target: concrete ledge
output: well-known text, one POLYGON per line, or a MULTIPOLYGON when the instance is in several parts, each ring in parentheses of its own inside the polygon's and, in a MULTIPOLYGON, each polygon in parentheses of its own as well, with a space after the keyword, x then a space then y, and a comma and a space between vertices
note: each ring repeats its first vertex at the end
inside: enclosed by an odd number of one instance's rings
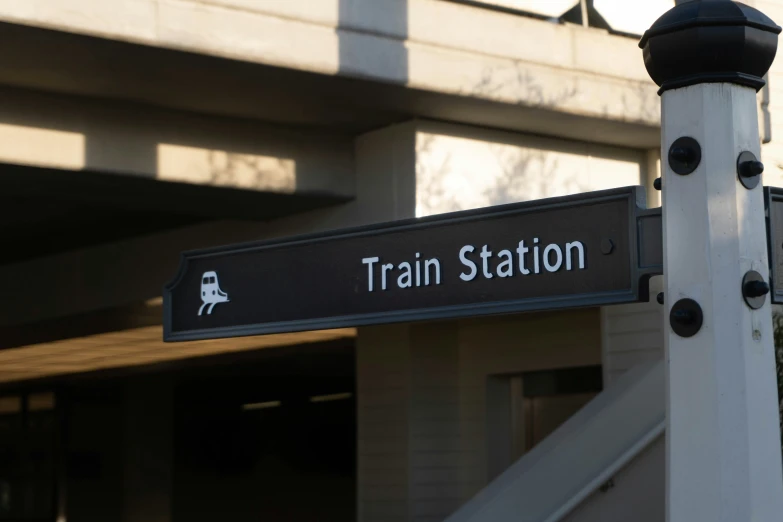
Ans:
POLYGON ((7 0, 0 2, 0 20, 34 26, 323 74, 366 78, 385 83, 403 84, 408 87, 524 106, 541 107, 603 119, 659 124, 659 104, 654 85, 648 80, 635 40, 581 27, 557 25, 538 20, 437 0, 388 0, 384 2, 362 2, 355 0, 284 1, 252 2, 248 0, 82 0, 65 4, 57 0, 30 0, 23 3, 7 0))
POLYGON ((356 194, 353 167, 353 139, 333 132, 302 131, 243 120, 201 116, 125 103, 118 103, 0 88, 3 105, 0 109, 0 162, 21 165, 122 174, 164 181, 288 194, 307 193, 349 198, 356 194))

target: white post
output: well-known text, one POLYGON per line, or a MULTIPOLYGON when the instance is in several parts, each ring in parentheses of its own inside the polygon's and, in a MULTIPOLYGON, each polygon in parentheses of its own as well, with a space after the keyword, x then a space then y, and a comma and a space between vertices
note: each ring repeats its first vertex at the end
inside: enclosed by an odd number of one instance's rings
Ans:
POLYGON ((691 175, 678 176, 664 160, 663 204, 665 303, 667 307, 665 345, 668 367, 667 428, 667 508, 669 522, 717 521, 783 521, 783 483, 770 300, 760 310, 751 310, 744 301, 740 286, 745 273, 753 269, 768 277, 766 234, 762 186, 748 191, 738 180, 735 164, 740 153, 747 150, 760 157, 755 90, 748 87, 719 83, 697 85, 664 92, 662 145, 665 159, 672 143, 682 136, 692 137, 702 146, 702 162, 691 175), (693 298, 702 308, 705 323, 693 338, 680 337, 671 328, 668 311, 680 298, 693 298))
MULTIPOLYGON (((648 71, 662 89, 662 193, 665 299, 665 346, 667 361, 667 521, 672 522, 783 522, 783 478, 771 309, 768 294, 762 307, 753 311, 743 298, 742 281, 748 271, 758 271, 766 281, 769 276, 762 184, 746 189, 737 174, 737 160, 746 150, 761 158, 755 93, 775 54, 779 29, 769 19, 769 28, 751 28, 737 21, 738 13, 748 16, 751 8, 730 2, 711 1, 709 6, 691 2, 675 7, 649 30, 641 42, 648 71), (693 299, 701 308, 704 323, 693 336, 676 334, 670 313, 681 299, 693 299), (749 42, 757 60, 715 62, 714 56, 728 56, 749 42), (682 161, 671 163, 670 150, 675 141, 686 136, 698 142, 699 161, 687 144, 674 155, 682 161), (675 35, 670 29, 673 21, 692 24, 675 35), (711 22, 698 26, 706 11, 711 22), (724 26, 712 22, 723 16, 728 20, 724 26), (682 173, 697 164, 695 171, 682 173)), ((678 326, 693 320, 694 315, 680 315, 678 326)))

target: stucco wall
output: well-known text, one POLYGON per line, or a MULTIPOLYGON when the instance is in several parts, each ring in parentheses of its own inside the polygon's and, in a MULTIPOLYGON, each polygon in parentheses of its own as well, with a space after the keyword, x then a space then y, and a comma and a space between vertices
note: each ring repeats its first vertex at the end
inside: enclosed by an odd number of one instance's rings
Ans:
POLYGON ((605 384, 609 385, 621 374, 637 365, 664 357, 664 306, 657 303, 656 295, 663 290, 663 276, 657 276, 650 280, 650 301, 646 303, 602 307, 601 321, 604 373, 605 384))
POLYGON ((490 478, 487 446, 489 433, 487 386, 490 377, 546 369, 601 364, 601 348, 598 309, 586 309, 567 312, 519 315, 452 322, 363 328, 359 331, 357 355, 359 410, 359 512, 361 521, 405 521, 430 522, 441 521, 487 484, 490 478))
POLYGON ((574 194, 590 191, 626 186, 644 184, 647 177, 647 157, 643 151, 578 142, 420 121, 416 138, 416 215, 422 216, 521 201, 574 194))

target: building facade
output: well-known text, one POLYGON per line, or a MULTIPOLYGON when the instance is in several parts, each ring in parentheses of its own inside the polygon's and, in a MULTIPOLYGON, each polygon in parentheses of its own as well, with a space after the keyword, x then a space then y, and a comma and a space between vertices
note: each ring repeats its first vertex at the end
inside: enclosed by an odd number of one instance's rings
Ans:
MULTIPOLYGON (((661 205, 653 183, 660 174, 660 101, 638 49, 639 35, 675 1, 559 0, 9 0, 0 2, 0 94, 0 164, 4 284, 0 306, 0 520, 164 522, 211 520, 415 522, 498 520, 562 521, 664 520, 662 311, 656 302, 598 308, 168 344, 162 342, 161 293, 185 250, 409 218, 631 185, 646 186, 648 207, 661 205)), ((775 63, 757 100, 767 185, 783 185, 783 115, 783 65, 775 63)), ((783 1, 746 1, 782 23, 783 1)), ((651 296, 662 283, 652 279, 651 296)))

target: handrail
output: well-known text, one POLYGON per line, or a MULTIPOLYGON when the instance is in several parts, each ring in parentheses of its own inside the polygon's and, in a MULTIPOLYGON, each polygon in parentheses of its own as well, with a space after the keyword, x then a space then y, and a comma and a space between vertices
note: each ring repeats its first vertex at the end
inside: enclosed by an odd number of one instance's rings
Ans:
POLYGON ((614 462, 598 475, 577 494, 575 495, 551 516, 543 522, 559 522, 598 489, 602 485, 606 483, 613 476, 647 448, 654 441, 665 433, 665 419, 657 425, 646 435, 624 453, 614 462))

